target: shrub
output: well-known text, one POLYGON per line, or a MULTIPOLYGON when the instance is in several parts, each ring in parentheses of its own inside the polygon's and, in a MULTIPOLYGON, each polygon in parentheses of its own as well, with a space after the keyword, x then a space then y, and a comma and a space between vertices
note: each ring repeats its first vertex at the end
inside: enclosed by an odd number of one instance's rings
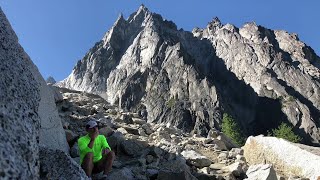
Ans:
POLYGON ((166 105, 170 108, 172 108, 175 104, 175 99, 174 98, 170 98, 169 101, 167 101, 166 105))
POLYGON ((227 136, 235 143, 240 146, 243 146, 245 142, 245 137, 242 132, 239 125, 236 122, 231 116, 226 113, 223 114, 222 125, 222 132, 227 136))
POLYGON ((273 129, 272 130, 272 131, 268 133, 269 136, 273 136, 278 138, 282 138, 294 143, 297 143, 301 141, 303 139, 300 136, 296 135, 293 131, 293 127, 289 125, 286 123, 282 122, 277 128, 273 129))

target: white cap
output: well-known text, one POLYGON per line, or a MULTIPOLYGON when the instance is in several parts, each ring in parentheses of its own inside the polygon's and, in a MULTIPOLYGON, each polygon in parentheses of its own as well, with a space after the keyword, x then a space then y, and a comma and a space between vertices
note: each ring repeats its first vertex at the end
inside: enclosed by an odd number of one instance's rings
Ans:
POLYGON ((96 121, 95 120, 91 120, 86 124, 86 128, 92 128, 98 125, 96 121))

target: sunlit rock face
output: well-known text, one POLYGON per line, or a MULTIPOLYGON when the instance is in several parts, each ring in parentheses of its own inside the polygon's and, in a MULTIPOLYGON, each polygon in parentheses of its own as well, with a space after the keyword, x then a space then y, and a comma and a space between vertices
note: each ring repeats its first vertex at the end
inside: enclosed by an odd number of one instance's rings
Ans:
POLYGON ((187 131, 205 136, 212 127, 220 128, 221 119, 224 112, 232 115, 239 123, 247 134, 260 134, 278 126, 281 121, 286 121, 294 125, 296 130, 304 138, 307 143, 319 143, 320 108, 319 93, 319 58, 312 49, 299 40, 295 34, 289 34, 283 31, 275 31, 259 26, 254 23, 245 24, 241 29, 229 24, 222 24, 218 18, 213 19, 204 29, 196 28, 191 33, 178 28, 173 22, 164 20, 160 15, 150 12, 146 7, 142 6, 126 20, 121 15, 112 27, 105 35, 77 64, 70 75, 58 85, 77 90, 99 94, 110 102, 126 110, 146 109, 149 122, 163 123, 169 126, 175 126, 187 131))
POLYGON ((319 135, 320 116, 319 112, 320 106, 319 85, 320 69, 320 59, 311 48, 299 40, 296 34, 290 34, 284 31, 272 30, 259 26, 254 23, 247 23, 243 27, 239 28, 229 24, 223 25, 218 19, 214 19, 205 29, 196 29, 192 32, 200 39, 209 39, 217 55, 223 62, 228 70, 233 73, 239 80, 243 81, 250 86, 259 97, 257 104, 258 110, 252 122, 260 125, 258 126, 269 126, 274 123, 273 121, 287 120, 295 126, 306 139, 311 136, 312 142, 319 143, 320 138, 319 135), (273 103, 276 109, 272 108, 273 103), (275 117, 274 114, 280 114, 275 117), (270 108, 275 110, 270 111, 270 108))

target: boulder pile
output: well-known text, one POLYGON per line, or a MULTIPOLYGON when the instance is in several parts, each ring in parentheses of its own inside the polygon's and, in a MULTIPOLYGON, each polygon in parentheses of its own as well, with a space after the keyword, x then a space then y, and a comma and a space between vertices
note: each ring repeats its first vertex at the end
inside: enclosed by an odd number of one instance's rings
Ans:
POLYGON ((57 101, 57 105, 63 124, 70 147, 70 154, 76 162, 79 162, 79 155, 77 143, 77 138, 86 134, 85 127, 88 118, 94 118, 98 120, 100 134, 105 135, 109 144, 116 155, 116 159, 113 166, 113 169, 109 177, 111 179, 119 177, 123 179, 197 179, 213 179, 217 178, 222 179, 242 179, 246 177, 245 173, 248 168, 247 164, 243 155, 243 150, 227 141, 225 136, 217 130, 212 129, 207 137, 202 137, 185 133, 181 130, 174 127, 163 124, 148 123, 143 117, 140 112, 124 112, 116 107, 109 104, 102 98, 96 95, 56 87, 52 86, 56 91, 60 91, 64 99, 57 101))

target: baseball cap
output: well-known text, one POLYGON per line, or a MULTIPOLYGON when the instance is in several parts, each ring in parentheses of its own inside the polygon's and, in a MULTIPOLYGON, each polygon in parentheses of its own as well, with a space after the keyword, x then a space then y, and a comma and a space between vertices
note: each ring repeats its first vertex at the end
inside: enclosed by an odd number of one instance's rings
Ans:
POLYGON ((95 120, 91 120, 87 122, 86 127, 89 128, 93 128, 97 126, 98 125, 96 121, 95 120))

